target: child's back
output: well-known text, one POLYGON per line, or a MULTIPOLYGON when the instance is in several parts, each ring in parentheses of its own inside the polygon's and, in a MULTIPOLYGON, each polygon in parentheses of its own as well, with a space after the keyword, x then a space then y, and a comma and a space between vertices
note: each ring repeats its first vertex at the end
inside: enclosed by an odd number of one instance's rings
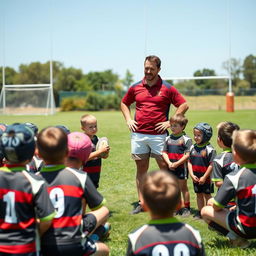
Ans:
POLYGON ((143 199, 142 204, 145 210, 148 210, 151 217, 151 219, 148 224, 143 226, 129 234, 128 246, 127 251, 127 256, 136 255, 147 255, 151 256, 158 255, 204 255, 204 249, 199 232, 193 229, 190 225, 179 222, 173 215, 175 209, 180 199, 180 189, 176 178, 171 174, 165 171, 155 171, 147 174, 142 183, 142 191, 143 199))

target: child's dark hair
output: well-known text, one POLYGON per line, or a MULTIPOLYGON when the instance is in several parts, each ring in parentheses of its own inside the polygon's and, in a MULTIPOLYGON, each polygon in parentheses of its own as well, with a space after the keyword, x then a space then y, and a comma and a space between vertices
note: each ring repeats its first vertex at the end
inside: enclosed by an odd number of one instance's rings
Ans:
POLYGON ((39 154, 43 159, 46 162, 53 164, 57 164, 67 155, 68 149, 67 142, 68 142, 67 138, 67 134, 60 128, 54 127, 48 127, 43 129, 43 130, 39 132, 37 140, 37 145, 39 154))
POLYGON ((222 141, 225 146, 231 148, 232 142, 232 135, 235 130, 240 130, 240 128, 237 124, 230 122, 225 122, 227 121, 223 122, 222 122, 217 125, 218 135, 217 135, 220 140, 222 141))
POLYGON ((181 114, 178 114, 173 116, 170 118, 170 123, 177 123, 182 126, 184 126, 184 130, 188 122, 188 120, 185 116, 181 114))
POLYGON ((177 178, 171 174, 166 171, 160 170, 158 171, 149 172, 144 178, 142 184, 142 192, 143 198, 146 204, 152 213, 163 216, 168 216, 173 213, 176 207, 180 200, 180 191, 177 178))

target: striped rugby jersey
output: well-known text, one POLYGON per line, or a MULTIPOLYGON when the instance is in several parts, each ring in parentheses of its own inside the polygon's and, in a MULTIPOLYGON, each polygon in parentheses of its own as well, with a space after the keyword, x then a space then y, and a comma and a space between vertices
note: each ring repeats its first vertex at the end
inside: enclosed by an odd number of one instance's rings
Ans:
POLYGON ((205 255, 204 249, 199 232, 191 227, 190 225, 179 222, 176 218, 173 217, 171 218, 156 220, 151 220, 148 224, 141 227, 134 231, 128 235, 128 246, 126 256, 145 256, 166 255, 170 256, 181 255, 188 255, 193 256, 198 255, 205 255))
POLYGON ((0 252, 9 254, 22 255, 38 251, 38 244, 36 244, 36 219, 38 218, 41 222, 52 220, 55 214, 55 211, 47 193, 47 187, 45 181, 40 177, 32 173, 25 172, 25 166, 13 165, 6 165, 0 168, 0 252))
MULTIPOLYGON (((83 166, 83 171, 84 171, 89 174, 88 175, 97 189, 99 186, 100 175, 102 163, 102 159, 100 157, 86 162, 85 162, 83 166)), ((98 142, 99 139, 98 138, 95 134, 92 139, 91 138, 92 142, 93 149, 92 147, 92 152, 96 151, 96 146, 98 142)))
MULTIPOLYGON (((184 154, 185 153, 189 152, 192 145, 192 139, 190 138, 183 132, 182 134, 176 135, 172 134, 170 135, 166 138, 163 150, 163 152, 167 153, 169 158, 172 162, 176 162, 182 158, 184 154)), ((176 170, 185 168, 187 167, 183 164, 176 168, 176 170)))
POLYGON ((42 245, 44 246, 56 244, 63 245, 68 244, 79 243, 81 240, 81 222, 83 214, 83 199, 92 211, 99 208, 104 204, 104 199, 99 192, 98 192, 85 172, 66 167, 63 165, 48 165, 50 166, 45 166, 41 169, 40 174, 46 181, 49 187, 48 192, 57 213, 53 221, 53 227, 48 230, 44 235, 42 239, 42 245))
POLYGON ((217 181, 223 181, 226 175, 233 171, 234 171, 238 170, 239 166, 234 162, 232 153, 230 149, 222 152, 221 154, 217 155, 213 161, 213 168, 212 177, 212 181, 216 182, 217 181))
POLYGON ((223 184, 218 191, 214 199, 214 204, 222 208, 234 197, 237 205, 236 210, 236 218, 238 222, 239 226, 238 227, 241 232, 245 234, 250 235, 256 238, 256 164, 245 164, 247 165, 242 165, 240 170, 231 173, 226 176, 223 184))
MULTIPOLYGON (((216 152, 212 145, 208 142, 207 143, 201 146, 201 145, 193 144, 190 150, 190 155, 189 160, 192 165, 194 175, 200 178, 201 177, 203 176, 209 166, 212 162, 216 155, 216 152)), ((208 177, 205 183, 211 183, 211 181, 210 177, 208 177)))

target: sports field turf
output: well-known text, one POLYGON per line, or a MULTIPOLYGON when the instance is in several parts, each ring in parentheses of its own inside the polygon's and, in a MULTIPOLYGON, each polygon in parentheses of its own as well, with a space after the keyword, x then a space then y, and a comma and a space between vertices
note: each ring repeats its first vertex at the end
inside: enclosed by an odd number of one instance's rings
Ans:
MULTIPOLYGON (((147 213, 143 213, 136 215, 129 214, 133 207, 132 205, 137 199, 135 184, 135 164, 130 158, 130 143, 129 132, 127 128, 121 112, 116 112, 89 112, 97 117, 99 130, 98 137, 107 136, 110 141, 111 150, 109 158, 103 161, 103 169, 100 184, 100 192, 104 195, 107 200, 107 205, 111 212, 111 216, 110 221, 112 225, 112 229, 110 237, 106 242, 110 248, 111 252, 110 255, 115 256, 125 255, 127 238, 127 234, 135 228, 147 222, 148 218, 147 213)), ((216 125, 222 121, 231 121, 239 124, 242 129, 256 129, 256 110, 240 110, 233 113, 227 113, 223 111, 212 110, 210 111, 196 111, 190 110, 187 114, 189 121, 186 131, 189 136, 192 136, 192 129, 195 124, 199 122, 208 122, 213 128, 214 134, 211 141, 213 146, 220 152, 220 150, 217 146, 216 141, 216 125)), ((219 255, 223 256, 234 255, 256 255, 256 240, 253 240, 251 248, 245 249, 230 248, 227 239, 213 232, 208 230, 206 224, 202 221, 195 221, 190 217, 180 219, 199 229, 205 245, 207 255, 219 255)), ((67 112, 65 113, 58 113, 53 116, 2 116, 0 122, 10 124, 16 122, 31 122, 37 124, 40 129, 47 126, 60 124, 68 126, 71 131, 80 131, 80 116, 86 112, 67 112)), ((196 203, 190 180, 189 181, 189 186, 191 194, 191 204, 192 208, 196 208, 196 203)), ((157 168, 153 160, 149 170, 153 170, 157 168)))

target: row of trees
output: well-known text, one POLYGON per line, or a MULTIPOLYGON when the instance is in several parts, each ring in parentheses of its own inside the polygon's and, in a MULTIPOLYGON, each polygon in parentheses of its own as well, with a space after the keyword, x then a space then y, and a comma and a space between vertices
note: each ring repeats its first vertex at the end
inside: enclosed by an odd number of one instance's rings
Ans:
MULTIPOLYGON (((248 55, 243 61, 233 58, 229 61, 223 62, 223 68, 227 73, 231 73, 232 82, 233 90, 237 92, 244 90, 252 89, 256 89, 256 56, 248 55)), ((223 80, 212 79, 210 80, 199 80, 183 81, 175 84, 176 87, 182 90, 186 93, 194 92, 200 90, 214 90, 227 89, 227 81, 223 80)), ((205 69, 195 71, 193 75, 198 77, 203 76, 215 76, 217 75, 215 71, 211 69, 205 69)))
MULTIPOLYGON (((54 86, 54 90, 57 102, 58 100, 58 93, 61 91, 77 91, 75 92, 84 91, 88 92, 97 91, 115 91, 117 95, 121 95, 124 90, 128 88, 131 83, 133 83, 133 75, 127 70, 124 79, 121 78, 111 70, 107 70, 100 72, 91 72, 84 74, 82 70, 72 67, 67 68, 61 63, 57 61, 53 61, 54 86)), ((49 83, 49 62, 46 63, 34 62, 27 65, 21 64, 18 71, 17 71, 10 67, 5 67, 5 84, 28 84, 49 83)), ((248 55, 243 61, 235 59, 231 59, 231 70, 233 88, 237 90, 241 88, 251 89, 252 88, 256 88, 256 56, 252 55, 248 55)), ((175 84, 177 88, 184 90, 184 92, 193 90, 216 89, 227 88, 227 81, 221 80, 195 80, 193 81, 185 81, 175 84)), ((213 69, 204 69, 195 71, 193 75, 196 76, 213 76, 217 75, 213 69)), ((223 63, 223 67, 228 73, 229 69, 229 62, 227 61, 223 63)), ((0 73, 0 82, 2 85, 2 73, 0 73)))

